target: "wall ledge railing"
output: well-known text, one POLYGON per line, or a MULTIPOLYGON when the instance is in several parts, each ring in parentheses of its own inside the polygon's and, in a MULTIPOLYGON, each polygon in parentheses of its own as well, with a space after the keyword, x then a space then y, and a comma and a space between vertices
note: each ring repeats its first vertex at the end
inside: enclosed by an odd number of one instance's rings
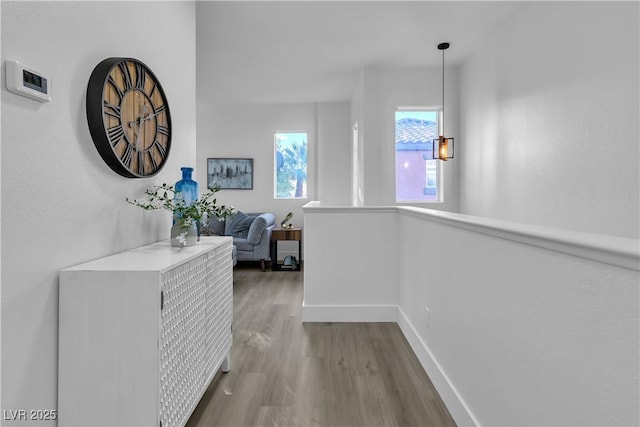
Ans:
POLYGON ((303 207, 306 238, 302 319, 306 322, 396 322, 458 425, 583 425, 587 419, 596 424, 637 425, 638 377, 638 303, 640 260, 640 240, 527 224, 407 206, 331 206, 312 201, 303 207), (496 410, 505 400, 517 411, 496 410), (594 400, 593 390, 610 390, 594 400), (532 402, 545 411, 528 411, 532 402), (440 268, 452 259, 452 268, 440 268), (567 402, 558 410, 557 401, 567 402), (548 383, 557 384, 550 391, 548 383))
POLYGON ((600 234, 520 223, 497 219, 473 216, 410 206, 325 206, 317 201, 312 201, 303 206, 303 212, 308 213, 395 213, 437 222, 447 225, 526 244, 558 252, 636 271, 640 271, 640 240, 600 234))

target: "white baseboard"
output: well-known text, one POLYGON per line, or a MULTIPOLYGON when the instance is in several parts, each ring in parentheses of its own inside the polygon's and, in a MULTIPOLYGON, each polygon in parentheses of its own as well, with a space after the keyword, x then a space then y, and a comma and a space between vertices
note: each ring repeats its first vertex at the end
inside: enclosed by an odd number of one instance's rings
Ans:
POLYGON ((423 368, 429 377, 453 418, 458 426, 481 426, 459 395, 433 356, 425 343, 419 335, 400 307, 393 305, 358 305, 354 306, 340 305, 307 305, 303 302, 301 315, 303 322, 396 322, 400 328, 423 368))
POLYGON ((453 418, 458 426, 480 426, 480 425, 453 386, 446 375, 432 355, 429 349, 417 332, 400 307, 397 307, 398 313, 398 324, 422 366, 432 382, 453 418))
POLYGON ((393 305, 359 305, 355 306, 339 305, 305 305, 303 301, 301 316, 303 322, 397 322, 398 318, 398 313, 397 306, 393 305))

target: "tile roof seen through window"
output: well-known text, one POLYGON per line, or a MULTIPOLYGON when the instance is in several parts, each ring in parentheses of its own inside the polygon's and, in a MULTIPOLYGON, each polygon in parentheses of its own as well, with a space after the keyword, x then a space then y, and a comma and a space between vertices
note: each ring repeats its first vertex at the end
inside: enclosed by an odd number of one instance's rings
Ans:
POLYGON ((433 139, 438 139, 438 130, 436 122, 410 118, 404 118, 396 121, 396 144, 431 144, 433 139))

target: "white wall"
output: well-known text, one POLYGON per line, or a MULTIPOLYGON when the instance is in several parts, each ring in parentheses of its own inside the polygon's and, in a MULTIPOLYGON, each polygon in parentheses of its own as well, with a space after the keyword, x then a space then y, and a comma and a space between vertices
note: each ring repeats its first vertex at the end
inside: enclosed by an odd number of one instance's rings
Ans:
POLYGON ((303 305, 303 321, 317 321, 316 315, 325 316, 327 311, 333 312, 331 321, 345 321, 354 320, 376 322, 389 320, 389 307, 394 307, 398 304, 396 286, 398 282, 399 259, 392 255, 397 252, 399 243, 395 224, 396 220, 394 212, 372 212, 363 207, 364 211, 351 207, 361 214, 355 216, 351 210, 344 213, 339 211, 331 215, 316 215, 305 212, 304 223, 306 233, 304 276, 305 289, 303 305))
POLYGON ((478 215, 635 238, 639 236, 639 79, 639 2, 528 2, 464 63, 461 72, 462 117, 459 156, 461 175, 461 212, 478 215))
POLYGON ((588 425, 638 425, 639 420, 639 265, 638 240, 563 230, 413 208, 326 207, 316 202, 305 207, 306 251, 303 315, 304 321, 397 321, 458 425, 517 426, 588 425), (346 234, 340 224, 350 224, 346 234), (431 311, 428 319, 424 307, 431 311))
POLYGON ((223 203, 230 203, 243 212, 271 212, 275 214, 277 223, 283 220, 289 211, 294 213, 291 223, 301 227, 303 219, 301 208, 309 199, 274 199, 274 132, 279 131, 306 131, 308 135, 308 197, 313 198, 316 194, 317 183, 314 179, 316 163, 315 147, 316 141, 316 104, 251 104, 222 105, 198 103, 198 118, 196 179, 204 186, 206 182, 206 158, 221 157, 253 158, 254 181, 252 190, 220 190, 218 199, 223 203))
MULTIPOLYGON (((2 86, 2 409, 56 409, 57 403, 58 270, 69 266, 168 237, 170 225, 168 213, 146 212, 125 203, 125 196, 139 196, 154 183, 173 183, 180 178, 179 167, 195 163, 195 5, 189 2, 10 2, 2 1, 2 79, 4 83, 4 60, 16 59, 49 74, 52 80, 52 101, 44 105, 10 93, 2 86), (172 148, 167 165, 156 177, 145 179, 127 179, 116 174, 103 162, 93 144, 88 130, 85 111, 86 86, 92 70, 101 60, 114 56, 127 56, 139 59, 148 65, 159 78, 167 95, 172 114, 173 130, 172 148)), ((42 422, 38 425, 55 425, 55 422, 42 422)))
MULTIPOLYGON (((596 262, 498 237, 457 228, 411 216, 401 216, 399 229, 402 281, 399 304, 409 322, 479 425, 490 426, 552 426, 565 425, 584 426, 639 425, 639 298, 637 262, 636 271, 596 262), (430 327, 425 326, 425 304, 430 310, 430 327)), ((561 237, 565 230, 553 229, 548 233, 561 237)))
MULTIPOLYGON (((198 103, 198 135, 196 178, 201 183, 206 183, 206 158, 219 157, 253 158, 254 164, 254 182, 252 190, 221 190, 218 198, 221 203, 233 205, 242 212, 274 212, 278 225, 290 211, 294 213, 291 223, 298 227, 303 225, 302 206, 310 200, 319 197, 340 204, 347 204, 350 196, 349 160, 350 154, 349 103, 334 102, 330 103, 284 104, 245 104, 225 105, 198 103), (274 199, 274 133, 278 131, 306 131, 308 135, 308 199, 274 199)), ((297 246, 281 242, 278 251, 297 253, 297 246)))
POLYGON ((351 136, 350 114, 351 106, 349 102, 319 103, 317 113, 318 120, 317 169, 317 199, 330 203, 340 205, 349 205, 351 200, 351 136))
MULTIPOLYGON (((352 110, 352 122, 359 121, 360 138, 364 152, 364 206, 382 206, 395 205, 395 112, 398 107, 439 107, 442 103, 442 69, 417 67, 391 68, 368 67, 364 69, 362 79, 355 94, 358 100, 355 110, 352 110)), ((458 208, 458 184, 459 167, 456 159, 440 163, 444 170, 444 197, 442 203, 414 204, 436 209, 456 212, 458 208)), ((446 67, 446 125, 447 135, 454 136, 458 142, 458 69, 446 67)), ((456 150, 464 149, 456 146, 456 150)), ((438 51, 434 48, 434 55, 438 51)))

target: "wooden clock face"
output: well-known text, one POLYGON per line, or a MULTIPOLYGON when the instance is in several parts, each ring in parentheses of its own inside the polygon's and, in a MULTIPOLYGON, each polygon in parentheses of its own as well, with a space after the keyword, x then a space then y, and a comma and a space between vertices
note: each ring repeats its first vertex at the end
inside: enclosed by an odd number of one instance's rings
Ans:
POLYGON ((138 60, 130 58, 109 58, 97 65, 90 78, 87 91, 87 115, 89 127, 94 143, 104 161, 117 173, 126 177, 148 177, 157 174, 165 164, 170 150, 171 140, 171 123, 169 107, 165 94, 157 78, 147 66, 138 60))

